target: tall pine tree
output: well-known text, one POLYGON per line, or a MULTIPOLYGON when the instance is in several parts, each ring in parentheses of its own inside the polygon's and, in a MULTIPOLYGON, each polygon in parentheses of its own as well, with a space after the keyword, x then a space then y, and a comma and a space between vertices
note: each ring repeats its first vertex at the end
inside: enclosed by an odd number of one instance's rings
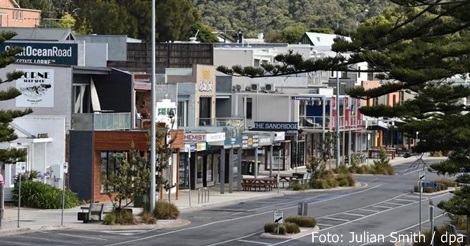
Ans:
MULTIPOLYGON (((20 110, 0 109, 0 142, 10 142, 18 138, 13 129, 8 125, 16 118, 32 113, 31 109, 20 110)), ((14 163, 18 161, 24 161, 26 154, 25 150, 11 148, 9 149, 0 149, 0 162, 5 163, 14 163)), ((15 61, 15 54, 22 52, 22 47, 11 47, 11 48, 1 53, 0 58, 0 69, 6 67, 15 61)), ((11 100, 22 94, 16 87, 10 87, 5 91, 0 91, 0 101, 11 100)), ((15 71, 7 74, 5 80, 0 78, 0 83, 10 83, 21 77, 24 73, 20 71, 15 71)), ((9 31, 2 31, 0 34, 0 44, 16 36, 16 33, 9 31)))

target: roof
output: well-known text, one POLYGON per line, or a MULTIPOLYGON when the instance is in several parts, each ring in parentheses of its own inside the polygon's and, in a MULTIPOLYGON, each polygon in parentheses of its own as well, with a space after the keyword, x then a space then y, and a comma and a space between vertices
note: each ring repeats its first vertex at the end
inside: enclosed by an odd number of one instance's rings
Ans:
MULTIPOLYGON (((306 36, 310 41, 312 43, 310 44, 318 47, 319 46, 323 46, 330 47, 332 46, 334 42, 334 38, 335 38, 341 35, 334 34, 330 34, 311 32, 307 32, 303 35, 306 36)), ((350 41, 352 40, 348 37, 344 37, 346 38, 346 40, 350 41)))
POLYGON ((71 30, 72 29, 60 28, 46 28, 32 27, 28 28, 14 27, 0 27, 0 31, 13 31, 18 35, 10 39, 16 41, 58 41, 75 40, 75 38, 71 30))

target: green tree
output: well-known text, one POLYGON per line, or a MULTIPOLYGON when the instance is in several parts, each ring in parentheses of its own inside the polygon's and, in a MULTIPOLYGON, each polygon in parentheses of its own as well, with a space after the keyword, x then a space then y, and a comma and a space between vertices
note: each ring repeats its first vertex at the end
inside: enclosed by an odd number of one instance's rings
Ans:
MULTIPOLYGON (((282 64, 278 66, 265 66, 261 69, 234 67, 230 69, 222 67, 219 70, 244 76, 275 76, 322 70, 356 71, 348 66, 362 61, 369 64, 369 72, 380 73, 378 78, 386 80, 383 85, 375 89, 353 88, 346 91, 352 97, 364 99, 376 98, 400 90, 415 94, 415 98, 395 107, 381 106, 361 107, 360 112, 366 115, 377 117, 399 117, 405 119, 405 123, 398 128, 410 136, 419 131, 419 142, 414 150, 418 152, 443 151, 448 153, 448 160, 430 166, 440 173, 454 173, 463 168, 470 170, 470 128, 468 124, 468 106, 462 103, 461 99, 470 96, 470 91, 467 87, 453 85, 454 82, 466 77, 470 70, 470 20, 467 14, 470 9, 470 1, 432 1, 410 0, 392 0, 397 6, 385 10, 380 16, 374 17, 361 24, 357 30, 351 34, 351 42, 339 36, 333 46, 333 50, 339 53, 350 53, 349 57, 341 56, 318 60, 302 60, 300 55, 292 53, 276 57, 282 64)), ((442 208, 451 213, 460 214, 470 210, 470 206, 466 200, 470 190, 464 187, 448 203, 443 203, 442 208)))
MULTIPOLYGON (((127 207, 135 201, 136 197, 144 197, 149 198, 151 185, 150 184, 151 175, 150 166, 150 158, 144 157, 144 153, 135 149, 133 142, 129 151, 122 161, 121 165, 115 169, 113 173, 109 178, 103 180, 103 184, 107 193, 117 210, 120 210, 127 207)), ((171 136, 170 128, 166 127, 164 128, 157 128, 155 137, 156 143, 156 189, 157 195, 161 185, 168 185, 168 180, 160 174, 167 169, 170 156, 171 156, 172 152, 171 146, 178 135, 171 136), (170 136, 168 142, 166 136, 170 136)))
POLYGON ((65 28, 74 29, 76 21, 73 16, 68 13, 65 13, 62 17, 59 22, 59 25, 63 28, 65 28))
MULTIPOLYGON (((13 129, 9 124, 16 118, 32 113, 32 110, 28 108, 23 110, 18 109, 8 110, 4 109, 0 110, 0 142, 10 142, 18 138, 13 129)), ((0 162, 5 163, 15 163, 19 161, 25 161, 26 155, 26 151, 13 148, 0 150, 0 162)), ((21 47, 11 47, 11 48, 2 52, 0 60, 0 68, 4 68, 15 61, 15 55, 23 51, 21 47)), ((4 91, 0 91, 0 101, 11 100, 22 94, 16 87, 10 87, 4 91)), ((0 79, 0 84, 13 82, 23 76, 24 72, 20 71, 6 73, 6 79, 4 80, 0 79)), ((0 34, 0 43, 2 43, 13 38, 17 34, 11 31, 2 31, 0 34)))

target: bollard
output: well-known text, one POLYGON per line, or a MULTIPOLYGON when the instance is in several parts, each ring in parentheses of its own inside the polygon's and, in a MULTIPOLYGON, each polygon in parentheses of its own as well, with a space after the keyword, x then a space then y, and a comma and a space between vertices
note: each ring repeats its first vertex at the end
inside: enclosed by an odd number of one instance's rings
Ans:
POLYGON ((198 204, 205 203, 209 202, 209 189, 207 187, 203 187, 198 189, 198 204))

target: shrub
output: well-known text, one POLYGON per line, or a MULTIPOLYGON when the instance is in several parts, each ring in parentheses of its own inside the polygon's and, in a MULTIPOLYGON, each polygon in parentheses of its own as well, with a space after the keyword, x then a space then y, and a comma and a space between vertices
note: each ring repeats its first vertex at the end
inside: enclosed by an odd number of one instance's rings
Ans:
POLYGON ((268 222, 270 223, 266 223, 264 226, 264 231, 267 233, 271 233, 275 232, 276 228, 277 228, 277 224, 272 222, 268 222))
POLYGON ((271 222, 264 224, 264 231, 267 233, 277 233, 278 227, 279 229, 279 234, 286 234, 286 228, 284 224, 279 224, 271 222))
POLYGON ((350 173, 350 172, 349 168, 346 165, 342 164, 344 165, 340 165, 338 168, 334 169, 334 172, 338 174, 346 174, 350 173))
POLYGON ((433 182, 437 182, 438 183, 446 186, 446 190, 449 187, 455 187, 457 184, 457 182, 451 179, 440 179, 436 180, 433 180, 433 182))
POLYGON ((156 204, 155 208, 154 215, 156 219, 176 219, 179 217, 180 213, 180 212, 177 207, 173 204, 165 201, 157 201, 156 204))
POLYGON ((294 223, 296 224, 300 227, 315 227, 316 225, 316 219, 312 217, 298 216, 292 216, 286 218, 285 222, 290 223, 294 223))
POLYGON ((327 181, 328 180, 322 179, 319 179, 315 180, 311 180, 310 184, 311 188, 316 189, 329 189, 330 187, 327 181))
POLYGON ((289 188, 295 191, 301 190, 305 190, 305 186, 302 184, 298 182, 293 182, 295 183, 291 183, 289 186, 289 188))
POLYGON ((286 233, 294 234, 295 233, 300 233, 300 229, 298 225, 294 223, 291 223, 287 222, 283 224, 286 230, 286 233))
POLYGON ((117 224, 124 225, 131 225, 136 223, 134 217, 132 213, 132 209, 115 209, 113 213, 115 215, 116 219, 115 223, 117 224))
POLYGON ((394 169, 390 164, 386 163, 378 163, 374 165, 375 169, 375 174, 392 175, 396 174, 394 169))
POLYGON ((156 224, 156 219, 153 215, 153 214, 147 211, 144 211, 141 216, 142 220, 142 223, 149 224, 156 224))
POLYGON ((458 183, 470 183, 470 174, 465 173, 460 175, 456 178, 455 182, 456 181, 458 183))
POLYGON ((338 185, 339 185, 337 180, 336 180, 334 176, 330 176, 326 178, 326 180, 328 184, 329 187, 331 188, 338 187, 338 185))
POLYGON ((103 224, 108 225, 112 225, 116 224, 116 217, 114 213, 110 213, 112 214, 106 214, 103 221, 103 224))
POLYGON ((354 186, 355 184, 355 178, 351 175, 353 174, 339 174, 336 176, 336 180, 337 180, 339 186, 344 187, 354 186))
POLYGON ((366 166, 363 165, 361 166, 356 167, 355 172, 358 174, 362 174, 366 173, 366 166))
MULTIPOLYGON (((50 185, 39 182, 27 180, 21 181, 21 205, 25 207, 37 208, 44 209, 58 209, 62 208, 62 190, 57 188, 50 185)), ((78 206, 79 204, 78 198, 76 194, 68 190, 65 190, 64 208, 70 208, 78 206)), ((13 192, 13 200, 17 206, 18 202, 18 183, 16 183, 13 192)))

